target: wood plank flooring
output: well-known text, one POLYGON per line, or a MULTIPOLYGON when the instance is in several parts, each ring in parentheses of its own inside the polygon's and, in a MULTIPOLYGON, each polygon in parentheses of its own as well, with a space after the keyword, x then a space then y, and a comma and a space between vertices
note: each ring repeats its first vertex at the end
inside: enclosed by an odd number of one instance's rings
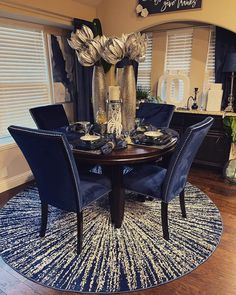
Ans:
MULTIPOLYGON (((195 270, 189 274, 183 277, 165 285, 147 290, 132 293, 132 294, 147 295, 157 294, 158 295, 232 295, 236 295, 236 185, 230 185, 223 180, 220 173, 194 167, 191 170, 189 180, 192 184, 197 186, 209 196, 219 208, 221 213, 224 225, 224 231, 220 245, 209 259, 195 270)), ((25 295, 32 294, 57 295, 69 294, 74 295, 79 293, 74 293, 62 292, 47 288, 29 281, 14 271, 3 262, 0 257, 0 295, 4 294, 25 295)), ((10 191, 0 194, 0 207, 2 207, 11 197, 24 188, 24 185, 10 191)))

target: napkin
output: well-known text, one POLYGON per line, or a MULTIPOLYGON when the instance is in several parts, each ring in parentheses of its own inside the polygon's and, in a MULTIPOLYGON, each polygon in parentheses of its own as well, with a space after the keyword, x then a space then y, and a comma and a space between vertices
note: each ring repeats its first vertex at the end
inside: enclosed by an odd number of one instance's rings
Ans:
POLYGON ((111 153, 114 147, 114 146, 113 142, 108 142, 102 146, 101 147, 100 149, 102 154, 106 154, 104 155, 111 153))
POLYGON ((115 149, 123 149, 127 147, 127 141, 123 139, 118 138, 117 140, 116 138, 116 142, 115 149))

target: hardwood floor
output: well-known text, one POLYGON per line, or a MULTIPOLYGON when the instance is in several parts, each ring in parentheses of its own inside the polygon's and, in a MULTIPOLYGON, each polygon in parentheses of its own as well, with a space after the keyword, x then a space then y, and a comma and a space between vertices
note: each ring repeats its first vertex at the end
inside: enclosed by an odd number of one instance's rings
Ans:
MULTIPOLYGON (((179 279, 165 285, 155 288, 138 292, 133 292, 133 294, 146 295, 156 294, 167 295, 205 295, 232 295, 236 294, 236 185, 231 185, 227 183, 222 179, 221 174, 216 172, 198 168, 191 168, 189 180, 192 184, 197 186, 209 196, 219 208, 221 213, 224 225, 224 232, 219 246, 210 258, 191 273, 179 279)), ((30 294, 41 294, 45 295, 64 294, 79 294, 77 293, 70 293, 53 290, 34 283, 26 279, 7 266, 0 258, 0 295, 5 294, 25 295, 30 294)), ((22 190, 23 186, 1 194, 0 195, 0 206, 2 207, 17 191, 22 190)))

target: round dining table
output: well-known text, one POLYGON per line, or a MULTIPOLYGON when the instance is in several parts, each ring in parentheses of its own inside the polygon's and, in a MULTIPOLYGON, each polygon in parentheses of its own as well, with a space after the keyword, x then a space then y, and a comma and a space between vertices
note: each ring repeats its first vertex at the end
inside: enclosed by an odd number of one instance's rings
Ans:
POLYGON ((153 163, 174 150, 176 144, 174 144, 165 148, 152 147, 148 146, 128 145, 126 149, 114 150, 109 154, 105 155, 87 151, 88 152, 75 149, 73 151, 74 156, 77 161, 83 163, 89 163, 95 165, 101 165, 103 173, 109 177, 111 181, 112 187, 110 198, 111 218, 112 222, 116 228, 120 228, 124 217, 125 195, 123 184, 123 175, 126 166, 137 164, 148 163, 153 163))

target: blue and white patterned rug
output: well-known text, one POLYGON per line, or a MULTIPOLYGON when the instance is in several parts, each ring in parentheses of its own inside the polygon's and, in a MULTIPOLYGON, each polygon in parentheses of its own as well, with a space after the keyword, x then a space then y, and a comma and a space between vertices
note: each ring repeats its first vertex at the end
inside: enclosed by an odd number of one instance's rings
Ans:
POLYGON ((76 217, 74 213, 69 213, 50 207, 48 227, 45 238, 39 238, 40 218, 40 204, 36 187, 30 187, 10 200, 0 212, 0 252, 4 261, 18 272, 27 278, 45 286, 66 291, 91 292, 123 292, 154 287, 174 280, 192 271, 207 259, 213 252, 219 243, 223 227, 219 211, 212 201, 200 190, 188 184, 186 190, 186 198, 187 220, 181 217, 179 202, 178 198, 169 204, 170 241, 165 241, 162 236, 159 201, 147 201, 143 203, 135 200, 131 195, 127 195, 125 209, 125 218, 121 229, 114 229, 111 223, 107 200, 86 209, 84 213, 84 236, 83 249, 80 256, 76 256, 76 217))

